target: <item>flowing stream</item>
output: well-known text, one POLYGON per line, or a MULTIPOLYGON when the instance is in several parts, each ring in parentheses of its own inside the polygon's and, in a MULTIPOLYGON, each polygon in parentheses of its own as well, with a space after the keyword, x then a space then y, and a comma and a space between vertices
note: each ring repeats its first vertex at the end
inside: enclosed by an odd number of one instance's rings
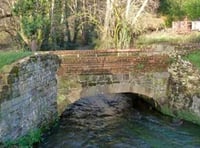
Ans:
POLYGON ((99 95, 92 97, 82 98, 77 102, 68 107, 61 117, 58 127, 52 130, 49 134, 45 135, 42 142, 38 147, 42 148, 105 148, 109 147, 114 148, 200 148, 200 126, 180 120, 171 118, 163 115, 157 112, 148 104, 143 101, 138 95, 122 94, 111 94, 109 95, 99 95))

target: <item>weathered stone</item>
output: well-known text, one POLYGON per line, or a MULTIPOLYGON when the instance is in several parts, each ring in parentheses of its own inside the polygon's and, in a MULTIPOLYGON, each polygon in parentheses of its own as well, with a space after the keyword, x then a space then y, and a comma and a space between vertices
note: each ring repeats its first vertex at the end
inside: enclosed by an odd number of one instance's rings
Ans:
POLYGON ((9 70, 7 75, 2 76, 7 81, 3 81, 2 86, 0 90, 0 142, 4 142, 8 140, 13 140, 25 135, 30 131, 36 128, 41 128, 43 125, 46 126, 57 118, 57 105, 56 101, 57 91, 57 87, 56 72, 60 62, 58 57, 54 55, 46 54, 41 54, 43 55, 32 56, 23 60, 21 60, 12 65, 13 67, 9 70))
MULTIPOLYGON (((195 93, 199 93, 200 91, 199 87, 200 77, 199 72, 193 68, 191 63, 182 59, 178 55, 184 50, 177 50, 177 47, 170 46, 158 46, 153 49, 156 49, 145 52, 140 52, 128 54, 124 53, 117 57, 118 53, 113 56, 113 54, 104 54, 104 57, 92 56, 93 52, 90 52, 90 59, 84 58, 85 54, 80 57, 74 57, 72 61, 68 60, 68 54, 62 55, 63 60, 60 65, 63 65, 62 74, 57 76, 62 78, 62 75, 69 76, 74 74, 79 75, 80 73, 80 79, 76 81, 82 87, 76 87, 79 89, 68 89, 65 99, 68 100, 72 97, 77 98, 71 100, 76 100, 81 97, 99 94, 112 93, 132 92, 148 96, 149 98, 153 98, 156 103, 156 108, 166 114, 179 117, 193 122, 200 121, 196 113, 198 107, 194 105, 193 100, 198 103, 197 99, 192 99, 195 93), (79 67, 75 73, 72 68, 68 68, 73 65, 79 67), (183 115, 195 115, 191 119, 183 115), (96 67, 95 69, 91 66, 91 62, 96 67), (167 54, 174 59, 162 55, 166 55, 167 54), (75 93, 75 91, 81 92, 81 96, 80 93, 75 93), (87 68, 87 72, 83 71, 87 68)), ((65 77, 64 81, 70 81, 71 78, 65 77)), ((72 101, 65 101, 67 106, 72 101)), ((94 53, 98 56, 98 51, 94 53)))
POLYGON ((74 76, 73 79, 78 79, 73 81, 75 87, 70 87, 66 87, 70 89, 64 89, 64 92, 63 89, 63 85, 61 84, 65 83, 69 86, 71 81, 72 81, 72 76, 70 75, 64 79, 60 79, 63 77, 59 75, 58 76, 58 80, 62 80, 62 82, 58 82, 58 89, 59 95, 62 100, 62 109, 58 111, 60 112, 58 113, 62 113, 67 106, 72 103, 78 99, 82 97, 93 96, 100 94, 120 93, 124 93, 128 92, 133 93, 137 93, 142 95, 147 96, 150 98, 154 98, 155 102, 159 103, 164 97, 166 100, 169 74, 168 72, 155 72, 153 73, 147 73, 139 74, 136 76, 131 74, 131 73, 106 75, 92 75, 94 74, 86 75, 74 76), (83 81, 87 83, 87 85, 83 85, 83 81), (64 100, 62 96, 66 96, 64 100))
POLYGON ((200 89, 199 85, 200 79, 200 73, 198 69, 194 67, 193 68, 192 64, 187 61, 185 61, 179 57, 177 61, 170 66, 168 70, 169 71, 171 76, 168 88, 168 98, 165 102, 169 108, 170 109, 174 111, 170 113, 173 116, 177 116, 180 118, 191 121, 195 123, 200 124, 200 106, 199 108, 200 98, 196 96, 200 96, 200 89))

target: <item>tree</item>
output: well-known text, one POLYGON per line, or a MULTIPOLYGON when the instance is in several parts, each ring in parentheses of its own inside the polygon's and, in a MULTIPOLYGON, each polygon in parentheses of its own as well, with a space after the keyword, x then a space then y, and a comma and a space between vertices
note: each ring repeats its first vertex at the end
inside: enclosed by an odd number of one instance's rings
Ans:
POLYGON ((96 0, 49 0, 16 0, 14 7, 14 14, 17 19, 18 17, 18 26, 17 33, 25 44, 33 51, 41 49, 55 49, 68 48, 75 45, 79 44, 84 45, 90 45, 99 42, 99 45, 105 45, 100 48, 128 48, 132 45, 133 40, 138 33, 143 31, 142 26, 145 26, 140 23, 142 17, 143 17, 154 9, 155 6, 154 3, 157 3, 157 0, 121 0, 123 1, 113 0, 100 1, 96 0))
POLYGON ((186 1, 185 1, 184 5, 184 9, 185 13, 189 18, 193 20, 198 19, 200 18, 200 1, 198 0, 188 0, 186 1))
POLYGON ((189 19, 194 20, 199 18, 200 16, 200 1, 198 0, 161 0, 161 4, 159 9, 161 13, 162 14, 167 16, 166 24, 171 27, 172 21, 181 20, 187 16, 189 19))
POLYGON ((171 26, 172 25, 172 21, 178 20, 182 20, 185 16, 185 11, 183 10, 184 2, 186 1, 182 0, 161 0, 161 4, 160 11, 162 14, 167 16, 166 24, 167 26, 171 26))
POLYGON ((48 0, 27 0, 29 1, 23 0, 18 0, 15 4, 14 9, 14 13, 19 19, 19 29, 18 33, 21 38, 29 48, 33 51, 39 50, 43 41, 45 32, 48 27, 50 22, 49 17, 49 4, 48 0))
POLYGON ((136 34, 143 31, 141 26, 140 19, 145 16, 145 14, 149 13, 151 9, 150 8, 153 1, 151 0, 142 0, 144 1, 138 0, 125 0, 121 1, 113 0, 107 0, 106 7, 106 11, 104 22, 104 28, 101 36, 102 36, 100 44, 104 45, 103 49, 104 48, 127 48, 131 47, 131 45, 136 34))

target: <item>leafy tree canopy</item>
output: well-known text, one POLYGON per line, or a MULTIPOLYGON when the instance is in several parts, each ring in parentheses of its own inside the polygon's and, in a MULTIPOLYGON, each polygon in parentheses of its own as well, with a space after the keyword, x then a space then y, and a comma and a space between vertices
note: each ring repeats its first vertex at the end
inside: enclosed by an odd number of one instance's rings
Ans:
POLYGON ((187 0, 186 2, 185 0, 184 6, 184 10, 188 17, 193 20, 198 19, 200 18, 200 1, 198 0, 187 0))
POLYGON ((198 0, 161 0, 160 2, 160 6, 159 11, 162 15, 166 15, 167 17, 166 23, 167 25, 171 25, 171 22, 175 20, 181 20, 185 17, 187 16, 189 19, 194 20, 199 19, 200 17, 200 1, 198 0))
POLYGON ((25 35, 30 36, 36 35, 38 29, 42 29, 48 24, 48 20, 47 15, 48 11, 44 9, 46 9, 48 5, 48 1, 44 0, 36 0, 38 1, 32 0, 18 0, 18 1, 15 5, 13 12, 18 16, 20 16, 21 22, 22 27, 25 34, 25 35))

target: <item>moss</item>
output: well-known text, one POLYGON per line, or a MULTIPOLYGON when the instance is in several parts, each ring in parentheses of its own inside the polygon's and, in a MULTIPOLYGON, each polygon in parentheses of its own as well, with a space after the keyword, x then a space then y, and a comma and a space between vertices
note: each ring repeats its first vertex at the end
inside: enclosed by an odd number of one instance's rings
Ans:
POLYGON ((106 84, 111 85, 109 84, 113 84, 114 83, 110 80, 112 79, 108 79, 106 82, 106 84))
POLYGON ((168 105, 165 105, 161 106, 159 110, 161 110, 159 111, 165 115, 174 116, 173 111, 168 105))
POLYGON ((79 82, 78 84, 76 76, 70 76, 64 77, 60 76, 59 78, 58 76, 58 82, 59 88, 63 88, 67 89, 76 88, 79 86, 79 82))
POLYGON ((178 110, 177 112, 177 116, 178 118, 186 120, 194 123, 200 125, 200 117, 195 113, 190 111, 184 110, 178 110))
POLYGON ((8 85, 4 85, 1 89, 0 94, 0 103, 6 100, 9 100, 11 98, 10 91, 10 87, 8 85))
POLYGON ((57 100, 57 107, 58 115, 60 116, 62 114, 66 107, 67 106, 72 103, 67 99, 67 95, 66 94, 62 94, 58 93, 57 100))
POLYGON ((80 74, 79 79, 81 82, 85 81, 89 81, 90 77, 90 75, 81 75, 80 74))
POLYGON ((3 147, 8 148, 21 147, 28 148, 32 148, 33 144, 40 142, 41 140, 42 131, 39 129, 35 129, 31 131, 26 135, 16 140, 12 141, 8 141, 3 144, 3 147))
POLYGON ((38 59, 38 56, 32 56, 31 55, 30 60, 32 63, 36 63, 38 59))
POLYGON ((1 69, 0 67, 0 72, 7 73, 9 73, 13 67, 13 65, 7 65, 3 66, 1 69))
POLYGON ((164 105, 162 106, 161 106, 159 110, 164 114, 167 115, 181 119, 192 122, 193 123, 200 125, 200 117, 195 113, 188 110, 182 110, 184 109, 176 110, 176 111, 170 107, 167 106, 169 105, 164 105))
POLYGON ((194 52, 193 52, 185 56, 184 57, 185 60, 188 60, 193 64, 200 69, 200 51, 196 51, 194 52))
POLYGON ((167 64, 171 65, 172 64, 177 62, 177 58, 173 57, 169 57, 168 61, 167 59, 167 64))
POLYGON ((12 141, 10 140, 3 143, 1 144, 0 142, 0 147, 7 148, 30 148, 35 147, 40 143, 42 139, 42 134, 43 136, 45 132, 46 133, 52 129, 56 128, 58 125, 59 117, 57 116, 53 121, 48 124, 45 124, 47 125, 40 127, 42 128, 37 128, 30 131, 29 132, 28 134, 24 135, 24 136, 12 141))
POLYGON ((144 69, 145 65, 141 63, 138 63, 136 67, 139 71, 140 70, 144 69))

